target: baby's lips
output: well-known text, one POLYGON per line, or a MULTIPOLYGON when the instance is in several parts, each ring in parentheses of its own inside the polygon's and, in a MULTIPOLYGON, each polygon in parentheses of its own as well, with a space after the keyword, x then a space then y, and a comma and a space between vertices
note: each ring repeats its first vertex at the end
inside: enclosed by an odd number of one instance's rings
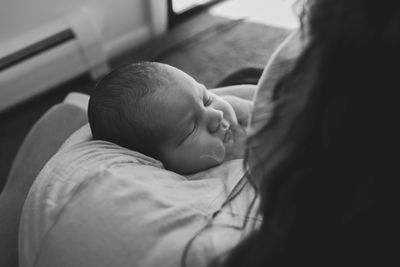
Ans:
POLYGON ((227 145, 232 145, 234 142, 233 133, 231 129, 232 126, 231 125, 226 119, 223 119, 220 124, 220 129, 221 129, 223 134, 222 139, 223 143, 227 145))
POLYGON ((224 134, 223 140, 224 144, 228 145, 232 145, 234 142, 233 134, 231 129, 229 127, 229 130, 228 128, 224 134))

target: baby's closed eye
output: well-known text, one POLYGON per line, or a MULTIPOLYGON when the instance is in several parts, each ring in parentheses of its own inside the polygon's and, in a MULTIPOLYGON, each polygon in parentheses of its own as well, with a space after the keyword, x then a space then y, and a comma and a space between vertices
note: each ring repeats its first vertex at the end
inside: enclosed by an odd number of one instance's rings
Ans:
POLYGON ((206 94, 203 98, 203 103, 205 107, 210 106, 213 101, 213 96, 209 94, 206 94))

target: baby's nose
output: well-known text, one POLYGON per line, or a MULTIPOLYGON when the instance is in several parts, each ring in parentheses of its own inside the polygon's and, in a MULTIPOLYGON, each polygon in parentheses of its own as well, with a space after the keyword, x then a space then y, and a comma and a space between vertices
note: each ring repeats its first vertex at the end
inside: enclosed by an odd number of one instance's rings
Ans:
POLYGON ((219 110, 211 109, 208 113, 208 130, 212 133, 216 132, 219 128, 221 123, 223 120, 223 112, 219 110))

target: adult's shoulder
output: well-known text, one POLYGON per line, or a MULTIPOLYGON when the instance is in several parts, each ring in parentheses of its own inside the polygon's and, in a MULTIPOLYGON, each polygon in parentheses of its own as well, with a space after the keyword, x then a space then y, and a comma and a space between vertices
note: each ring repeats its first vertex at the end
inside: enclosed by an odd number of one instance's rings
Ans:
POLYGON ((291 70, 294 65, 295 61, 303 50, 306 44, 306 41, 300 30, 296 30, 291 33, 288 36, 277 48, 268 61, 262 75, 259 80, 253 101, 254 105, 251 119, 250 132, 257 131, 270 118, 273 106, 273 91, 279 79, 291 70))
POLYGON ((303 49, 306 43, 304 36, 300 30, 295 30, 287 36, 285 40, 279 45, 268 61, 265 68, 263 73, 258 83, 259 91, 263 91, 271 88, 267 86, 281 77, 285 73, 291 69, 293 61, 299 56, 303 49))

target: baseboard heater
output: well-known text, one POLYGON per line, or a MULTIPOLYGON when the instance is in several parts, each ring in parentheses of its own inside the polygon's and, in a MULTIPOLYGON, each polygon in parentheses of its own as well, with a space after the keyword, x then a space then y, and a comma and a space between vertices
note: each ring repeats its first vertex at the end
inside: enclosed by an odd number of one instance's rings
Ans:
POLYGON ((72 29, 66 29, 47 38, 43 40, 39 41, 11 54, 4 57, 5 58, 0 58, 0 72, 12 66, 22 62, 28 59, 38 55, 43 52, 47 50, 62 44, 68 41, 75 39, 75 36, 72 29))
POLYGON ((107 56, 105 55, 100 36, 97 28, 87 15, 82 12, 76 12, 65 17, 51 22, 6 43, 0 44, 0 112, 8 109, 16 104, 24 101, 59 84, 77 76, 85 72, 89 72, 94 79, 98 78, 109 70, 107 56))

